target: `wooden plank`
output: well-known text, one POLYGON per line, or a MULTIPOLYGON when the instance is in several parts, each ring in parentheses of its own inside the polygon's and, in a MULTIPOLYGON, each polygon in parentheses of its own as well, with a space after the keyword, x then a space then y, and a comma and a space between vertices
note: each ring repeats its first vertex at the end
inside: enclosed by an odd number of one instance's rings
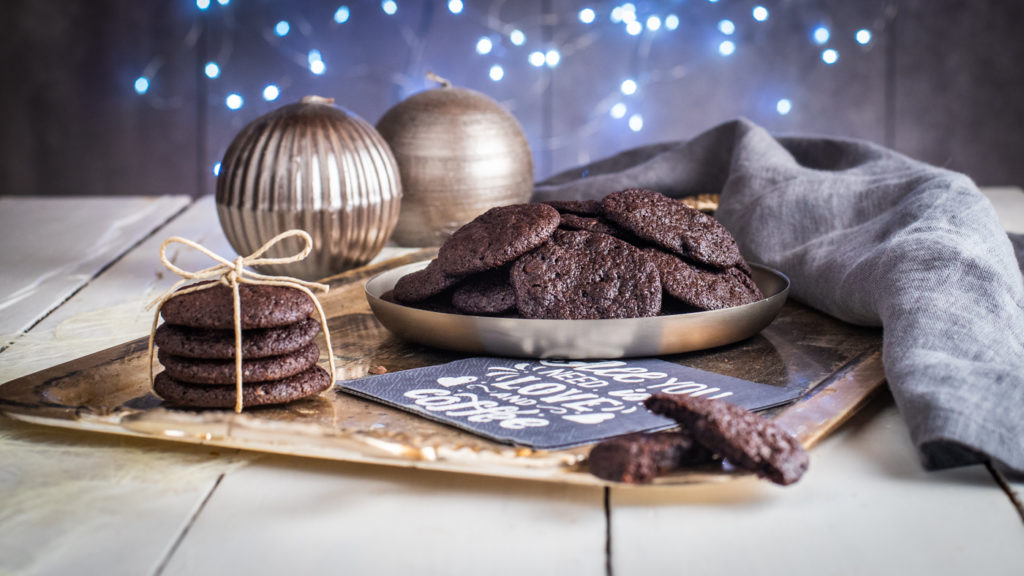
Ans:
MULTIPOLYGON (((204 21, 215 18, 216 10, 200 13, 193 2, 159 2, 146 6, 121 0, 98 0, 85 4, 70 3, 48 4, 27 0, 11 0, 3 6, 14 23, 0 41, 0 109, 5 110, 0 133, 0 192, 15 195, 166 195, 177 194, 200 195, 197 185, 212 189, 211 163, 198 159, 202 113, 207 105, 205 86, 211 82, 201 74, 202 61, 195 42, 204 21), (149 91, 140 95, 133 88, 139 76, 150 77, 149 91)), ((212 99, 224 98, 215 92, 212 99)))
MULTIPOLYGON (((144 309, 150 301, 179 279, 164 268, 159 259, 159 247, 166 237, 177 235, 195 240, 228 257, 235 256, 219 227, 212 195, 195 202, 167 227, 143 242, 100 276, 83 287, 76 297, 62 306, 37 325, 32 332, 4 351, 0 368, 0 383, 148 334, 153 315, 144 309)), ((82 209, 75 203, 64 208, 80 215, 69 221, 57 221, 58 228, 94 222, 97 228, 110 226, 110 219, 100 216, 107 211, 123 210, 133 218, 148 224, 147 231, 176 213, 165 208, 167 203, 141 198, 111 199, 94 208, 90 199, 82 209)), ((196 251, 172 249, 169 253, 179 265, 188 269, 200 269, 211 264, 206 257, 196 251)), ((52 231, 55 244, 75 245, 76 235, 52 231)), ((127 250, 132 244, 122 245, 115 239, 103 242, 114 250, 127 250)), ((29 269, 29 262, 13 263, 14 269, 29 269)), ((26 210, 29 222, 37 218, 31 210, 26 210)), ((185 197, 178 197, 184 205, 190 201, 185 197)), ((54 250, 53 254, 76 255, 54 250)), ((36 199, 44 204, 57 201, 36 199)))
POLYGON ((1017 511, 1022 521, 1024 521, 1024 475, 1012 473, 1001 468, 990 464, 988 467, 996 481, 1004 491, 1017 511))
POLYGON ((920 467, 906 427, 886 393, 811 452, 811 467, 802 481, 785 489, 750 477, 719 485, 693 486, 670 491, 656 488, 648 490, 611 489, 611 561, 615 576, 678 574, 681 566, 693 574, 736 574, 750 571, 752 566, 781 568, 788 574, 1016 574, 1024 563, 1020 519, 982 466, 927 473, 920 467))
MULTIPOLYGON (((1008 232, 1024 234, 1024 189, 1015 186, 1011 187, 996 187, 982 188, 981 191, 989 198, 996 210, 1002 224, 1008 232)), ((990 471, 1006 492, 1024 522, 1024 475, 1003 472, 993 467, 990 471)))
MULTIPOLYGON (((221 475, 251 459, 234 451, 176 445, 43 428, 0 417, 0 525, 7 537, 0 539, 0 573, 78 573, 141 574, 151 572, 221 475)), ((4 244, 20 248, 3 253, 6 286, 20 286, 19 278, 43 278, 39 288, 12 308, 25 316, 50 314, 0 356, 0 381, 130 339, 148 331, 148 314, 142 311, 149 294, 174 280, 158 273, 159 260, 155 253, 164 235, 205 233, 217 219, 209 202, 193 205, 158 234, 131 250, 132 246, 190 202, 186 197, 140 198, 116 199, 3 199, 4 244), (127 254, 93 279, 93 275, 127 250, 127 254), (66 294, 84 285, 68 302, 62 302, 66 294)), ((183 255, 182 265, 196 265, 183 255)))
POLYGON ((1001 223, 1008 232, 1020 234, 1024 234, 1024 189, 1014 186, 1008 187, 989 187, 980 189, 989 199, 995 207, 1001 223))
POLYGON ((1018 23, 1024 20, 1024 2, 954 2, 937 4, 928 0, 899 0, 890 4, 894 9, 886 27, 888 31, 888 81, 890 120, 893 124, 893 138, 887 145, 917 159, 965 173, 983 185, 1024 184, 1024 166, 1019 159, 1024 137, 1021 130, 1004 128, 1024 125, 1024 107, 1019 105, 1019 96, 1024 85, 1024 67, 1019 65, 1024 53, 1024 42, 1020 42, 1018 23), (950 46, 964 47, 956 50, 946 50, 950 46))
POLYGON ((221 475, 250 461, 253 456, 208 447, 179 445, 46 428, 19 422, 0 416, 0 531, 0 574, 150 574, 221 475))
POLYGON ((162 574, 227 573, 250 574, 293 574, 333 572, 349 574, 459 574, 604 575, 605 518, 602 489, 565 486, 273 456, 226 476, 171 558, 162 574))
POLYGON ((0 197, 0 243, 5 247, 0 256, 0 334, 9 339, 28 329, 92 279, 101 269, 124 253, 190 202, 186 196, 120 199, 112 198, 36 198, 0 197))

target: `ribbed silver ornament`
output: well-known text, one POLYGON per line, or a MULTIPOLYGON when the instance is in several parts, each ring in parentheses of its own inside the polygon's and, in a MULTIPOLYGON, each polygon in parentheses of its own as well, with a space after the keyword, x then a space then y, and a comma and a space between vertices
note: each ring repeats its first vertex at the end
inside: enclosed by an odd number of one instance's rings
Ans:
MULTIPOLYGON (((223 159, 217 183, 216 202, 221 226, 236 252, 247 256, 280 232, 296 228, 307 231, 313 238, 313 252, 304 261, 272 267, 264 272, 310 279, 323 278, 369 262, 383 247, 395 228, 400 208, 402 189, 397 165, 389 147, 374 127, 353 113, 332 104, 332 100, 309 95, 300 102, 281 107, 251 122, 234 138, 223 159)), ((303 248, 297 241, 281 243, 265 256, 288 256, 303 248)))

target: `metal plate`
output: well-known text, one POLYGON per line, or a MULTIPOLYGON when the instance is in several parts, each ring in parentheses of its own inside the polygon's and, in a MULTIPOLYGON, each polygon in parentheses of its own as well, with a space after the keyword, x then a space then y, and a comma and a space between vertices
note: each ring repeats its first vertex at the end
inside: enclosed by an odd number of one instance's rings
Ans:
POLYGON ((490 317, 449 314, 423 310, 385 301, 380 298, 403 276, 425 267, 429 262, 418 262, 390 270, 371 278, 366 284, 366 297, 375 316, 389 330, 401 338, 429 346, 473 354, 534 358, 603 359, 668 355, 712 348, 740 341, 755 335, 771 323, 786 301, 790 284, 788 277, 775 269, 752 264, 752 277, 766 298, 754 303, 720 310, 642 318, 579 320, 557 320, 490 317))

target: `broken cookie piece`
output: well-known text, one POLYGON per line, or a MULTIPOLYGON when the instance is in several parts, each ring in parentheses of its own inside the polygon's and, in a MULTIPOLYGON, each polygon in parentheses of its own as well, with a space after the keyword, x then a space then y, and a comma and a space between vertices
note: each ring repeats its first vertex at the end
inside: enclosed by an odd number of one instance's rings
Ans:
POLYGON ((797 482, 807 469, 809 464, 808 456, 798 440, 770 420, 761 417, 754 413, 724 401, 684 395, 655 394, 643 402, 647 408, 653 412, 676 420, 684 433, 688 433, 701 445, 724 458, 737 468, 751 472, 781 485, 788 485, 797 482))
POLYGON ((712 453, 695 442, 691 437, 676 431, 674 432, 648 434, 640 433, 627 435, 604 440, 592 449, 589 456, 589 464, 591 473, 605 480, 627 483, 649 483, 656 477, 678 468, 708 463, 714 460, 712 453))

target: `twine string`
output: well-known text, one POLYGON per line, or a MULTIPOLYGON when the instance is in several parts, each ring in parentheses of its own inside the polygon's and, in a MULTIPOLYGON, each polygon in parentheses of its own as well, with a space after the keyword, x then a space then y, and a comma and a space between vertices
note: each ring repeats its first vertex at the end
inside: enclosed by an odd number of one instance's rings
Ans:
POLYGON ((164 293, 149 304, 147 310, 156 307, 148 342, 149 380, 152 387, 154 380, 154 340, 162 306, 172 297, 202 291, 218 285, 223 285, 231 288, 233 305, 233 326, 235 345, 235 376, 236 398, 235 411, 239 413, 243 410, 243 391, 241 307, 239 284, 277 286, 298 289, 308 296, 315 306, 327 346, 331 382, 336 381, 336 369, 326 315, 313 290, 327 294, 329 285, 306 281, 287 276, 275 276, 262 274, 246 269, 246 267, 285 264, 300 261, 310 254, 313 245, 311 236, 303 230, 293 229, 277 235, 247 257, 239 256, 232 261, 213 252, 200 244, 181 237, 170 237, 163 242, 160 249, 161 262, 169 270, 182 277, 164 293), (182 269, 168 259, 167 248, 172 244, 180 244, 199 251, 219 264, 194 272, 182 269), (288 238, 297 236, 305 242, 304 248, 298 253, 291 256, 262 258, 262 255, 275 245, 288 238), (180 288, 191 281, 195 283, 180 288))

